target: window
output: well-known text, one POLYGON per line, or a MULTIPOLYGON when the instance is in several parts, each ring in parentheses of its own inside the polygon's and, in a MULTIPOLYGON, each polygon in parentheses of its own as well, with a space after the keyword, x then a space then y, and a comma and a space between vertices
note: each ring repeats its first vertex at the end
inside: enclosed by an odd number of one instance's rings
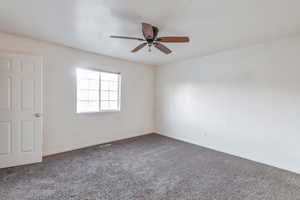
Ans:
POLYGON ((78 68, 76 72, 77 76, 77 113, 103 112, 110 111, 120 111, 120 80, 121 78, 119 73, 112 73, 86 69, 82 69, 78 68))

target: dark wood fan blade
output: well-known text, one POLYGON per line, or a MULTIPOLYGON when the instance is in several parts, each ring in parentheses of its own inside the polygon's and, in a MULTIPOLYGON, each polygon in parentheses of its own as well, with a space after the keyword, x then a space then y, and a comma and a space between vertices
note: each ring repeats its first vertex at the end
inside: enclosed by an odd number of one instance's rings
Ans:
POLYGON ((146 23, 142 23, 142 31, 145 38, 146 39, 152 39, 154 38, 154 34, 152 25, 146 23))
POLYGON ((160 37, 156 39, 158 40, 156 41, 163 42, 178 43, 182 43, 191 41, 189 39, 189 37, 160 37))
POLYGON ((128 39, 135 40, 144 41, 144 39, 135 37, 119 36, 116 36, 112 35, 113 36, 109 36, 112 38, 123 39, 128 39))
POLYGON ((159 30, 157 27, 153 26, 152 25, 153 29, 153 39, 154 41, 157 37, 159 30))
POLYGON ((133 53, 138 51, 147 45, 147 43, 143 43, 139 45, 131 51, 133 53))
POLYGON ((166 54, 170 54, 172 51, 165 46, 165 45, 158 43, 154 43, 154 46, 164 53, 166 54))

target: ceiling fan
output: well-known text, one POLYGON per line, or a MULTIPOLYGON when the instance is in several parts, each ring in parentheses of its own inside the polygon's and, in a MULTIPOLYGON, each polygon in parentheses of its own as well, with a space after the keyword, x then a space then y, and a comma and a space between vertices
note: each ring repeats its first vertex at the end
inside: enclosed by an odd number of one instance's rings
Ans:
POLYGON ((131 37, 123 36, 115 36, 113 35, 109 37, 113 38, 124 39, 129 39, 133 40, 142 41, 143 43, 139 45, 130 52, 134 53, 138 51, 147 45, 148 45, 148 49, 149 53, 151 50, 152 45, 161 51, 166 54, 170 54, 172 51, 160 42, 173 43, 184 43, 189 42, 189 37, 178 37, 174 36, 164 37, 157 37, 158 35, 159 29, 156 27, 146 23, 142 23, 142 31, 144 38, 131 37))

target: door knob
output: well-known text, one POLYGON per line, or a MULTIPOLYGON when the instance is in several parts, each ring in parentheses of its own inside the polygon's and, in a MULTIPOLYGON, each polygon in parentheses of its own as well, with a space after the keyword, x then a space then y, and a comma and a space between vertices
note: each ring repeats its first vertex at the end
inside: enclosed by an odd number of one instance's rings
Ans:
POLYGON ((39 118, 43 115, 40 113, 35 113, 35 117, 38 118, 39 118))

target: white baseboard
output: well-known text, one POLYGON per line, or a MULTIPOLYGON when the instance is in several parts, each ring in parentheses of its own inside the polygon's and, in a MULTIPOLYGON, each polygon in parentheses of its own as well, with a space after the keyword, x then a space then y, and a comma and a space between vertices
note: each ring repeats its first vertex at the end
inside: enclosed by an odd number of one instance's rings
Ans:
POLYGON ((53 150, 55 151, 45 152, 43 153, 43 157, 54 155, 71 151, 82 149, 94 146, 101 145, 118 141, 128 139, 137 137, 154 133, 153 131, 146 131, 148 132, 133 134, 129 136, 124 137, 120 137, 110 140, 105 140, 98 142, 94 142, 96 143, 82 145, 78 146, 74 146, 70 148, 64 148, 53 150))

